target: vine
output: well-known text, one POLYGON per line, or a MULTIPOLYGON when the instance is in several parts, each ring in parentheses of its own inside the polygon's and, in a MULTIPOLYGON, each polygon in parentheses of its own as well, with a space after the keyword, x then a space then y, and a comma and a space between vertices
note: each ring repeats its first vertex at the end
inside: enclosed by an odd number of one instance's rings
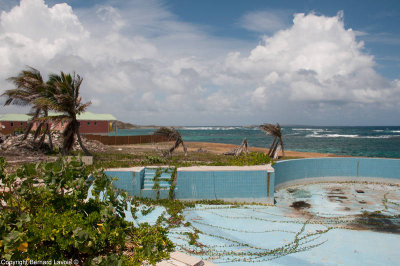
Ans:
MULTIPOLYGON (((327 241, 325 240, 317 242, 321 236, 333 228, 326 227, 326 229, 304 234, 308 221, 305 221, 299 231, 295 232, 289 232, 295 234, 293 241, 274 249, 267 249, 234 239, 220 235, 205 232, 193 226, 192 225, 193 232, 175 232, 176 235, 182 235, 189 236, 189 246, 181 245, 177 245, 180 249, 193 255, 201 256, 207 259, 215 260, 220 259, 218 263, 241 262, 254 262, 252 263, 267 261, 291 254, 311 249, 323 244, 327 241), (198 242, 199 238, 199 234, 219 239, 230 243, 231 244, 219 245, 205 245, 198 242), (239 250, 231 250, 236 247, 244 247, 239 250), (241 251, 245 247, 248 251, 241 251), (317 243, 311 245, 309 244, 315 242, 317 243)), ((237 230, 230 228, 224 228, 216 226, 218 228, 233 231, 237 230)), ((276 230, 271 230, 269 232, 273 232, 276 230)), ((209 224, 208 224, 208 226, 214 226, 209 224)))
POLYGON ((177 167, 173 167, 175 168, 172 168, 172 172, 170 180, 169 198, 170 200, 174 200, 175 198, 175 192, 177 176, 177 167))

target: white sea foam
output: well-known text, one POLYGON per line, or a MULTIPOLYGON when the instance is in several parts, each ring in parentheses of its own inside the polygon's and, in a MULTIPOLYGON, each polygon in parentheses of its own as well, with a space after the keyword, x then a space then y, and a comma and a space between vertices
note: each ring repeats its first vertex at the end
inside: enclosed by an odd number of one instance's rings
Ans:
POLYGON ((395 133, 400 133, 400 130, 393 130, 390 132, 395 133))
POLYGON ((396 135, 381 135, 379 136, 365 136, 362 138, 377 139, 382 139, 396 137, 396 135))
POLYGON ((184 127, 181 129, 188 130, 211 130, 214 128, 212 127, 184 127))
POLYGON ((323 129, 317 128, 313 129, 315 128, 292 128, 292 130, 297 131, 312 131, 321 132, 325 130, 323 129))
POLYGON ((184 127, 181 129, 188 130, 227 130, 242 129, 242 127, 184 127))
POLYGON ((325 138, 357 138, 360 136, 358 135, 349 135, 333 134, 320 134, 322 135, 314 134, 308 134, 310 135, 306 135, 306 137, 310 137, 325 138))
POLYGON ((385 130, 372 130, 375 132, 383 132, 385 130))
POLYGON ((353 135, 332 134, 320 134, 322 135, 314 134, 308 134, 310 135, 306 135, 306 137, 326 138, 355 138, 378 139, 383 139, 395 137, 399 137, 396 135, 388 135, 370 136, 360 136, 355 134, 353 135))

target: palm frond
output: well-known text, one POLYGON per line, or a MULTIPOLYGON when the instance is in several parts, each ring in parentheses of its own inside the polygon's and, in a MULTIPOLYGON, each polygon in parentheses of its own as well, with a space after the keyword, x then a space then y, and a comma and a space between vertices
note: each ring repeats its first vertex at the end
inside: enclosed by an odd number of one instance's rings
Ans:
POLYGON ((172 128, 165 127, 161 127, 153 133, 154 135, 158 136, 162 136, 168 139, 169 141, 174 140, 175 142, 173 146, 169 149, 169 155, 171 155, 174 150, 181 145, 182 145, 185 153, 185 157, 187 154, 187 149, 185 145, 182 137, 180 133, 175 128, 171 127, 172 128))
POLYGON ((73 75, 62 72, 61 71, 59 75, 53 74, 49 75, 49 79, 47 83, 48 89, 45 99, 39 101, 38 103, 42 103, 48 105, 50 109, 66 114, 59 117, 64 120, 67 119, 70 121, 63 133, 64 137, 63 149, 63 153, 67 154, 72 148, 75 138, 77 134, 79 143, 86 154, 90 154, 83 145, 80 139, 78 122, 76 118, 77 115, 83 112, 90 106, 91 102, 82 103, 82 99, 79 94, 81 85, 83 80, 80 76, 73 73, 73 75))
POLYGON ((284 146, 282 136, 281 128, 278 122, 276 125, 270 124, 264 124, 259 126, 261 130, 263 130, 266 134, 270 135, 275 138, 274 139, 269 150, 268 156, 273 157, 273 158, 277 157, 277 154, 279 150, 278 147, 280 145, 282 151, 283 157, 284 155, 284 146))

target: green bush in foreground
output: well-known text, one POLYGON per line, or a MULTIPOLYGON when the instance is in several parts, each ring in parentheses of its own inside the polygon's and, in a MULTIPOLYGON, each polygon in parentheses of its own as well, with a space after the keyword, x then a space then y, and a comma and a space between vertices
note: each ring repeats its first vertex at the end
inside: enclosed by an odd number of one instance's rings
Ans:
MULTIPOLYGON (((89 184, 87 180, 87 170, 81 162, 73 161, 69 163, 63 160, 50 164, 26 165, 22 167, 14 174, 7 174, 5 159, 0 157, 0 177, 3 184, 0 190, 1 209, 0 214, 0 257, 9 260, 59 261, 64 260, 79 260, 79 265, 114 265, 139 264, 145 261, 152 264, 168 256, 168 252, 172 250, 173 244, 167 237, 167 229, 159 224, 152 226, 145 223, 138 226, 124 220, 127 206, 126 195, 118 195, 112 186, 112 181, 101 170, 93 172, 93 197, 88 199, 89 184)), ((136 209, 132 207, 133 217, 136 209)), ((132 206, 137 206, 136 202, 132 202, 132 206)))

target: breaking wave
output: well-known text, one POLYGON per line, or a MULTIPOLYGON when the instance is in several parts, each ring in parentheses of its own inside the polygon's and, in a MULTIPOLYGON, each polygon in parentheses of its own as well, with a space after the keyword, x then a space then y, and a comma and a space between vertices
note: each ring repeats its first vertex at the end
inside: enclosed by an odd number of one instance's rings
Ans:
POLYGON ((297 131, 311 131, 320 132, 324 131, 324 129, 316 128, 292 128, 292 130, 297 131))
POLYGON ((310 137, 325 138, 357 138, 360 136, 358 135, 350 135, 334 134, 320 134, 322 135, 316 134, 308 134, 310 135, 306 135, 306 137, 310 137))
POLYGON ((346 134, 348 135, 342 134, 320 134, 322 135, 314 134, 308 134, 310 135, 306 135, 306 137, 325 138, 357 138, 376 139, 384 139, 388 138, 399 137, 398 135, 388 135, 370 136, 362 136, 355 134, 346 134))
POLYGON ((243 129, 243 127, 184 127, 181 129, 186 130, 228 130, 243 129))

